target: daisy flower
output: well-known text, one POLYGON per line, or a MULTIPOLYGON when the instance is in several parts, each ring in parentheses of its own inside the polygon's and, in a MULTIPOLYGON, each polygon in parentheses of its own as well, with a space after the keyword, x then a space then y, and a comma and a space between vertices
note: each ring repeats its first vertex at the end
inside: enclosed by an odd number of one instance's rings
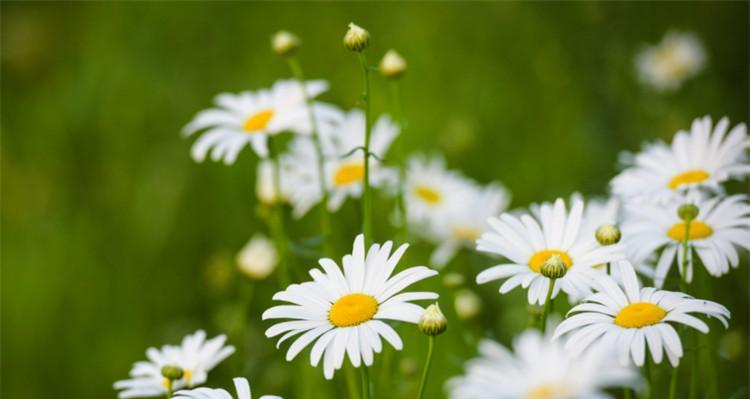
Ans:
MULTIPOLYGON (((176 392, 172 399, 233 399, 233 397, 230 393, 223 389, 199 388, 198 389, 188 390, 183 390, 176 392)), ((238 399, 252 399, 251 390, 248 380, 244 378, 234 378, 233 380, 238 399)), ((281 397, 272 395, 264 395, 258 399, 281 399, 281 397)))
MULTIPOLYGON (((364 144, 365 125, 364 114, 359 110, 352 110, 342 116, 340 123, 328 125, 320 131, 321 144, 325 159, 324 170, 326 182, 330 192, 329 203, 329 211, 337 211, 348 197, 358 198, 362 195, 364 175, 364 155, 361 150, 355 150, 364 144)), ((319 180, 315 148, 311 140, 298 136, 290 146, 290 150, 283 158, 285 176, 289 181, 289 196, 294 208, 293 212, 296 217, 301 217, 322 199, 319 180)), ((372 128, 370 146, 370 151, 380 159, 384 158, 392 142, 397 135, 399 130, 389 117, 384 115, 377 120, 372 128)), ((386 188, 394 186, 397 176, 392 168, 385 167, 377 158, 370 158, 370 183, 371 187, 386 188)))
POLYGON ((278 264, 279 258, 273 241, 262 234, 256 234, 251 239, 240 251, 236 257, 236 262, 240 271, 249 278, 256 280, 262 280, 269 276, 275 269, 278 264))
MULTIPOLYGON (((184 135, 189 136, 201 130, 206 130, 194 144, 191 150, 191 155, 196 162, 203 162, 210 150, 213 161, 223 160, 225 164, 233 164, 242 149, 249 143, 259 156, 264 158, 268 156, 268 136, 288 131, 301 134, 309 134, 311 130, 308 108, 301 85, 295 80, 279 80, 269 89, 264 89, 253 92, 247 91, 238 94, 226 93, 219 94, 214 100, 216 107, 199 112, 183 130, 184 135)), ((305 90, 312 99, 327 90, 328 83, 321 80, 305 82, 305 90)), ((318 103, 313 106, 315 114, 319 123, 326 123, 331 113, 331 106, 318 103)))
POLYGON ((729 130, 729 120, 724 116, 713 128, 711 118, 707 116, 693 120, 690 132, 678 131, 669 147, 664 142, 649 145, 627 162, 629 166, 611 181, 611 187, 614 194, 623 198, 641 200, 638 202, 664 202, 690 191, 701 189, 717 192, 721 190, 720 184, 727 180, 742 178, 750 174, 750 166, 746 161, 746 151, 750 144, 745 124, 742 123, 729 130))
MULTIPOLYGON (((706 199, 693 195, 691 202, 695 204, 699 210, 697 217, 690 222, 689 237, 688 266, 686 272, 686 281, 691 283, 693 274, 692 259, 693 249, 697 253, 709 274, 716 277, 728 273, 731 267, 736 268, 739 264, 738 249, 750 250, 750 206, 745 195, 735 195, 728 197, 717 197, 706 199)), ((685 238, 687 224, 678 215, 677 209, 685 201, 673 201, 664 205, 654 204, 645 204, 628 208, 628 218, 623 227, 624 236, 628 247, 632 249, 633 259, 637 261, 651 256, 661 249, 656 265, 654 283, 657 288, 662 287, 665 279, 676 258, 678 266, 683 264, 684 256, 681 246, 685 238)), ((682 275, 682 267, 677 268, 682 275)))
POLYGON ((310 354, 311 365, 315 367, 323 357, 324 376, 328 379, 333 378, 334 372, 342 367, 346 354, 354 367, 359 367, 362 362, 369 367, 373 361, 373 353, 379 353, 382 349, 381 337, 399 351, 403 345, 399 335, 384 320, 396 320, 416 324, 424 311, 422 307, 409 302, 416 300, 434 300, 439 296, 431 292, 418 292, 398 293, 412 284, 438 273, 423 266, 411 267, 391 276, 408 245, 402 245, 391 255, 392 242, 373 244, 365 254, 364 236, 360 234, 355 239, 352 254, 344 256, 342 260, 343 270, 331 259, 324 258, 319 261, 322 270, 312 268, 309 272, 314 281, 290 285, 287 289, 274 295, 273 299, 291 303, 273 307, 264 312, 262 319, 292 319, 274 325, 266 331, 266 336, 273 337, 283 334, 278 344, 294 336, 301 334, 289 348, 286 358, 289 362, 303 349, 314 342, 310 354))
POLYGON ((118 398, 130 398, 164 396, 167 392, 168 382, 161 374, 162 368, 166 366, 177 366, 183 370, 183 378, 174 381, 172 386, 177 389, 199 385, 206 381, 208 372, 235 351, 234 346, 225 346, 226 336, 221 335, 206 341, 206 335, 204 331, 200 330, 195 333, 184 337, 180 346, 170 345, 165 345, 160 348, 149 348, 146 352, 148 360, 136 362, 130 372, 130 379, 115 382, 114 389, 123 391, 118 393, 118 398))
POLYGON ((277 189, 274 180, 274 166, 272 161, 267 159, 261 159, 257 165, 256 170, 256 196, 261 203, 268 205, 272 205, 276 203, 287 203, 289 199, 288 179, 287 178, 282 165, 281 176, 281 192, 277 194, 277 189))
POLYGON ((647 346, 655 363, 660 363, 665 352, 673 367, 677 367, 683 354, 682 344, 673 324, 682 324, 707 334, 709 330, 707 325, 692 314, 700 314, 717 319, 727 328, 730 312, 723 306, 714 302, 696 299, 684 293, 659 290, 652 287, 640 288, 632 268, 620 267, 622 288, 609 278, 599 278, 601 291, 586 298, 584 302, 572 308, 567 319, 556 328, 553 339, 571 332, 570 338, 564 346, 575 356, 596 342, 604 347, 616 349, 619 362, 624 365, 628 364, 630 358, 639 367, 644 365, 647 346))
POLYGON ((591 399, 612 398, 603 390, 615 387, 637 387, 640 381, 638 374, 632 368, 619 366, 610 361, 610 352, 600 347, 580 357, 572 357, 565 351, 562 343, 551 340, 537 331, 530 329, 523 333, 514 340, 515 354, 498 343, 488 340, 482 340, 479 345, 479 356, 469 361, 464 375, 449 380, 446 385, 450 398, 473 399, 516 399, 520 398, 591 399))
POLYGON ((463 201, 454 203, 428 220, 423 227, 418 227, 428 239, 437 245, 430 258, 431 264, 437 267, 441 267, 448 263, 461 248, 473 248, 481 234, 489 230, 488 218, 497 216, 506 209, 510 201, 510 192, 497 182, 483 187, 472 184, 465 190, 467 195, 463 201))
POLYGON ((695 76, 703 70, 706 60, 705 51, 699 39, 691 33, 675 32, 668 32, 658 44, 646 47, 637 54, 635 61, 636 67, 640 81, 658 91, 673 91, 680 88, 684 81, 695 76))
POLYGON ((499 293, 504 294, 519 286, 528 289, 528 303, 543 305, 550 283, 549 279, 541 275, 541 267, 552 255, 559 255, 568 270, 564 277, 557 280, 552 293, 554 299, 561 289, 573 299, 591 292, 591 266, 619 260, 623 257, 622 248, 619 244, 603 247, 598 244, 593 235, 583 235, 580 228, 584 211, 584 202, 580 199, 572 201, 571 212, 567 212, 563 199, 557 199, 554 204, 542 204, 539 209, 539 217, 535 218, 528 214, 523 214, 519 218, 507 213, 489 219, 492 231, 483 234, 477 242, 477 250, 500 255, 508 259, 509 263, 500 264, 483 271, 475 278, 479 285, 498 279, 509 278, 500 286, 499 293))

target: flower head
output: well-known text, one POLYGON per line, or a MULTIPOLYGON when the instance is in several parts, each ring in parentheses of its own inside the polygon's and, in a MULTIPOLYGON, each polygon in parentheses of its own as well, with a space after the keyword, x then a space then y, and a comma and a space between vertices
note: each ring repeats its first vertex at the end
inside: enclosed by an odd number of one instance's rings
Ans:
POLYGON ((357 25, 352 22, 348 26, 348 30, 345 35, 344 39, 344 43, 345 47, 351 51, 357 52, 361 52, 368 47, 370 38, 369 32, 357 25))
POLYGON ((419 330, 427 335, 434 336, 442 334, 447 328, 448 323, 438 304, 434 303, 426 308, 419 320, 418 325, 419 330))
POLYGON ((611 245, 615 244, 619 242, 621 238, 621 232, 617 225, 611 224, 606 224, 599 226, 596 231, 595 236, 600 245, 611 245))
MULTIPOLYGON (((232 395, 224 389, 198 388, 199 389, 187 390, 182 390, 175 393, 172 399, 233 399, 232 395)), ((237 399, 252 399, 250 386, 248 380, 244 378, 239 377, 233 379, 237 395, 237 399)), ((265 395, 258 399, 282 399, 279 396, 265 395)))
POLYGON ((242 249, 237 255, 237 264, 241 272, 252 279, 260 280, 264 279, 274 271, 278 262, 278 256, 273 241, 262 235, 256 234, 242 249))
POLYGON ((286 56, 291 54, 295 52, 300 45, 300 41, 298 37, 291 33, 283 30, 278 32, 273 35, 271 40, 272 48, 276 53, 282 56, 286 56))
POLYGON ((641 82, 659 91, 672 91, 680 88, 684 81, 695 76, 704 69, 706 58, 705 50, 699 40, 694 34, 679 32, 668 32, 659 44, 644 48, 636 57, 636 67, 641 82))
POLYGON ((399 53, 392 49, 384 55, 379 64, 379 69, 382 75, 388 78, 394 79, 402 76, 406 72, 407 64, 404 58, 399 53))

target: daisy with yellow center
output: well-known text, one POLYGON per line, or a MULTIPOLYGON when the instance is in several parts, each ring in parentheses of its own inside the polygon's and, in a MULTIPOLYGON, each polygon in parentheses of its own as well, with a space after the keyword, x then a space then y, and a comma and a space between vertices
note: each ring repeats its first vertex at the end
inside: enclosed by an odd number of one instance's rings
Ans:
POLYGON ((287 289, 274 295, 273 299, 290 303, 273 307, 264 312, 263 319, 290 319, 275 324, 266 331, 266 336, 273 337, 283 334, 277 344, 298 335, 287 352, 286 360, 290 361, 306 347, 312 345, 310 360, 312 366, 317 366, 322 358, 324 374, 327 379, 333 378, 334 372, 341 368, 347 354, 352 365, 357 368, 363 363, 369 367, 373 362, 373 354, 381 352, 383 338, 399 351, 403 345, 399 335, 384 320, 395 320, 416 324, 424 312, 423 308, 410 302, 416 300, 433 300, 438 298, 437 294, 430 292, 399 293, 412 284, 438 273, 423 266, 411 267, 391 276, 408 245, 402 245, 391 254, 392 242, 372 245, 366 253, 363 234, 355 238, 352 254, 342 257, 342 269, 331 259, 323 258, 319 262, 322 269, 310 269, 312 281, 290 285, 287 289))
MULTIPOLYGON (((238 94, 226 93, 219 94, 215 99, 216 107, 199 112, 183 130, 184 135, 189 136, 200 131, 204 131, 192 146, 191 155, 195 161, 202 162, 209 154, 214 161, 222 160, 227 164, 233 164, 240 151, 249 143, 259 156, 264 158, 268 156, 268 136, 278 134, 286 131, 306 135, 311 133, 310 119, 304 94, 298 82, 294 80, 279 80, 269 89, 264 89, 253 92, 247 91, 238 94)), ((327 124, 333 112, 331 106, 318 103, 313 106, 318 123, 327 124)), ((315 97, 327 90, 328 86, 327 82, 319 80, 306 82, 305 88, 309 97, 315 97)))
POLYGON ((641 82, 659 91, 671 91, 679 89, 684 81, 697 75, 704 68, 706 55, 702 45, 696 36, 690 33, 678 32, 668 32, 664 37, 661 42, 656 45, 644 48, 636 57, 636 66, 641 82))
MULTIPOLYGON (((655 258, 654 286, 661 288, 673 264, 683 265, 684 254, 681 246, 687 236, 689 243, 688 261, 685 278, 688 283, 692 281, 693 271, 693 253, 696 253, 710 275, 718 277, 739 266, 739 249, 750 250, 750 205, 747 201, 747 197, 742 195, 704 199, 699 195, 690 197, 687 201, 695 204, 699 211, 698 216, 688 224, 679 218, 677 210, 686 200, 674 200, 663 205, 657 204, 642 204, 628 208, 623 229, 624 240, 634 261, 644 262, 655 258)), ((682 274, 682 267, 677 267, 678 271, 682 274)))
POLYGON ((477 283, 481 284, 500 279, 508 278, 500 287, 499 292, 504 294, 519 286, 528 289, 528 303, 543 305, 551 281, 540 273, 542 264, 553 256, 559 256, 567 270, 564 277, 557 279, 551 295, 553 299, 562 289, 573 300, 591 293, 592 285, 591 271, 593 266, 615 261, 624 258, 623 247, 618 244, 607 246, 598 245, 593 234, 585 234, 581 228, 583 223, 584 203, 580 198, 572 199, 572 208, 568 213, 563 199, 557 199, 554 204, 545 203, 539 206, 537 218, 525 213, 519 217, 506 213, 497 218, 488 219, 493 230, 483 234, 477 242, 477 250, 504 256, 508 261, 485 270, 476 277, 477 283))
POLYGON ((448 380, 446 386, 450 398, 465 399, 592 399, 610 398, 604 389, 619 387, 636 387, 639 382, 639 375, 632 367, 624 367, 610 360, 611 352, 605 348, 596 348, 582 356, 574 357, 565 351, 563 342, 554 341, 535 330, 527 330, 514 339, 514 353, 494 341, 484 340, 479 343, 479 356, 467 362, 465 375, 448 380))
POLYGON ((746 150, 750 145, 745 124, 742 123, 729 130, 729 120, 724 116, 714 127, 709 116, 693 120, 690 132, 680 131, 675 135, 671 145, 659 142, 645 146, 641 152, 629 158, 628 167, 611 181, 611 187, 614 194, 624 199, 640 202, 656 202, 663 203, 673 199, 683 197, 685 192, 700 191, 722 192, 720 184, 730 179, 741 179, 750 174, 750 166, 747 162, 746 150))
MULTIPOLYGON (((227 391, 223 389, 201 388, 189 390, 183 390, 176 392, 172 399, 234 399, 234 397, 227 391)), ((233 378, 234 385, 237 394, 236 399, 252 399, 252 397, 250 385, 247 379, 242 377, 233 378)), ((273 395, 264 395, 259 397, 259 399, 281 399, 281 397, 273 395)))
POLYGON ((623 265, 619 268, 621 285, 617 284, 613 279, 603 276, 599 278, 601 291, 588 297, 569 312, 569 317, 556 328, 554 338, 570 333, 565 346, 576 357, 587 348, 599 345, 616 349, 618 358, 621 364, 626 365, 631 361, 639 367, 644 365, 648 348, 654 363, 661 363, 664 352, 674 368, 683 354, 683 350, 680 337, 672 324, 682 324, 707 334, 710 328, 694 314, 701 314, 710 318, 716 318, 727 328, 730 312, 723 306, 714 302, 696 299, 684 293, 658 290, 652 287, 640 288, 634 270, 626 260, 623 265))

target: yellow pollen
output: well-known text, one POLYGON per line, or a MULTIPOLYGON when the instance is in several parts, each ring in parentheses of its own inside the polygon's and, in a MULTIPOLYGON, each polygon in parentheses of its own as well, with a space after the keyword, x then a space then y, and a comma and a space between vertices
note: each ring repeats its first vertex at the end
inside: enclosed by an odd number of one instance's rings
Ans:
POLYGON ((272 110, 268 109, 256 113, 247 118, 243 126, 244 130, 249 133, 255 133, 263 130, 268 124, 274 113, 272 110))
POLYGON ((668 184, 669 188, 673 190, 684 184, 700 183, 708 179, 711 176, 706 171, 698 169, 694 170, 690 170, 679 174, 672 178, 668 184))
POLYGON ((192 384, 192 374, 190 370, 186 369, 183 372, 183 377, 185 380, 188 386, 191 386, 192 384))
POLYGON ((527 392, 525 399, 549 399, 561 397, 565 395, 570 391, 563 386, 559 385, 545 384, 534 388, 527 392))
POLYGON ((378 308, 378 304, 374 297, 364 294, 357 293, 344 296, 338 299, 331 308, 328 316, 331 323, 338 327, 349 327, 358 325, 372 319, 376 313, 378 308))
MULTIPOLYGON (((688 234, 688 239, 691 240, 704 239, 711 236, 713 232, 712 228, 706 224, 700 221, 694 220, 690 222, 690 228, 688 234)), ((668 230, 667 235, 671 238, 677 241, 683 241, 685 238, 686 222, 682 222, 674 225, 668 230)))
POLYGON ((555 250, 543 250, 534 254, 529 261, 529 267, 536 272, 540 274, 541 267, 551 256, 555 255, 559 255, 568 270, 572 265, 572 260, 566 252, 555 250))
POLYGON ((430 187, 422 185, 417 185, 415 188, 416 195, 429 204, 434 205, 440 203, 442 199, 442 196, 440 192, 430 187))
POLYGON ((472 227, 463 227, 457 226, 453 227, 451 231, 452 235, 455 239, 467 241, 474 241, 478 238, 481 233, 480 230, 472 227))
POLYGON ((335 174, 333 179, 336 186, 345 186, 362 181, 364 177, 364 163, 357 162, 353 163, 346 164, 340 167, 335 174))
POLYGON ((651 303, 643 302, 633 303, 621 309, 615 318, 614 323, 619 326, 625 328, 639 328, 656 324, 666 316, 667 312, 658 306, 651 303))

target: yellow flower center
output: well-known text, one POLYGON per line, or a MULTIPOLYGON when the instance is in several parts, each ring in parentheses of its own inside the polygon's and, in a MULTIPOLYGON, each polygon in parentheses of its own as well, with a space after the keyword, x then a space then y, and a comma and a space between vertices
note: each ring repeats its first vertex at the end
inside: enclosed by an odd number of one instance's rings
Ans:
POLYGON ((414 188, 416 195, 424 201, 431 205, 434 205, 440 203, 442 199, 442 196, 440 192, 430 187, 422 185, 418 185, 414 188))
POLYGON ((656 324, 666 316, 667 312, 655 304, 643 302, 629 304, 620 311, 615 318, 614 323, 619 326, 625 328, 639 328, 656 324))
POLYGON ((334 176, 334 184, 341 187, 362 181, 364 177, 364 164, 360 162, 350 163, 342 165, 336 172, 334 176))
POLYGON ((706 180, 710 177, 710 174, 703 170, 697 169, 695 170, 690 170, 679 174, 672 178, 668 184, 669 188, 673 190, 684 184, 700 183, 706 180))
POLYGON ((566 252, 555 250, 543 250, 534 254, 529 261, 529 267, 536 272, 540 274, 541 267, 548 259, 554 255, 559 255, 568 270, 572 265, 572 260, 566 252))
POLYGON ((274 114, 273 110, 267 109, 256 113, 247 118, 243 126, 244 130, 249 133, 255 133, 261 131, 266 128, 270 120, 274 114))
POLYGON ((478 238, 481 233, 479 229, 472 227, 466 227, 456 226, 451 229, 451 233, 454 238, 458 240, 474 241, 478 238))
MULTIPOLYGON (((690 228, 688 234, 688 239, 691 240, 704 239, 711 236, 713 232, 712 228, 706 224, 700 221, 694 220, 690 222, 690 228)), ((685 239, 686 227, 685 221, 674 225, 668 230, 667 235, 671 238, 677 241, 682 241, 685 239)))
POLYGON ((372 319, 376 313, 378 308, 378 304, 374 297, 364 294, 356 293, 344 296, 340 298, 334 303, 329 312, 329 319, 331 323, 338 327, 349 327, 358 325, 372 319))
POLYGON ((667 73, 667 77, 674 79, 682 78, 688 71, 688 65, 680 60, 677 56, 677 46, 670 46, 659 50, 656 56, 661 64, 664 65, 667 73))
POLYGON ((553 384, 545 384, 534 388, 528 391, 525 397, 527 399, 549 399, 561 397, 568 394, 569 390, 565 386, 553 384))
POLYGON ((192 374, 190 370, 186 369, 183 372, 183 377, 185 380, 188 386, 192 386, 192 374))

